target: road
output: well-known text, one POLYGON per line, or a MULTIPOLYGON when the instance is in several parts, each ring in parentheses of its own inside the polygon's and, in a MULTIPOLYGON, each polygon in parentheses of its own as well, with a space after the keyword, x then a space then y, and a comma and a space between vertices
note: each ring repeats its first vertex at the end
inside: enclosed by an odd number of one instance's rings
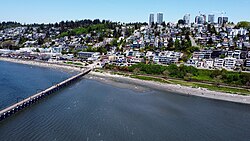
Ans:
POLYGON ((191 41, 192 46, 198 47, 196 46, 198 46, 194 39, 190 34, 189 37, 191 41))

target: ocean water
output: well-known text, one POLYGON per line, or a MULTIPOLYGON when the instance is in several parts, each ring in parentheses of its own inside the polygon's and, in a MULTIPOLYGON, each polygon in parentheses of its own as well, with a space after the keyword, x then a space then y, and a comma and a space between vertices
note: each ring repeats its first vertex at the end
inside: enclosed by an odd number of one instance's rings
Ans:
POLYGON ((75 72, 68 72, 61 70, 52 69, 40 67, 36 67, 28 65, 19 64, 0 61, 0 109, 2 109, 21 100, 30 96, 62 81, 77 73, 75 72))
MULTIPOLYGON (((26 141, 30 140, 35 141, 51 141, 55 140, 66 141, 145 141, 174 141, 178 140, 187 141, 246 141, 250 140, 250 106, 248 105, 213 100, 161 91, 151 89, 144 91, 137 91, 108 84, 92 79, 84 78, 73 85, 41 101, 37 104, 0 123, 0 140, 4 140, 17 141, 21 140, 26 141)), ((36 74, 36 86, 47 87, 47 85, 43 84, 51 81, 63 79, 66 75, 59 71, 41 68, 38 68, 27 71, 28 74, 36 74), (44 73, 52 73, 46 79, 44 73), (38 82, 39 78, 44 80, 38 82)), ((30 92, 34 91, 33 81, 24 81, 27 83, 20 83, 12 82, 13 87, 24 87, 30 89, 30 92)), ((6 69, 5 73, 12 72, 14 68, 20 70, 30 66, 14 64, 8 64, 12 67, 6 69)), ((17 78, 22 78, 21 74, 16 70, 15 74, 17 78)), ((26 77, 26 79, 34 79, 32 75, 26 77)), ((0 91, 0 95, 4 95, 6 91, 0 91)), ((0 63, 0 68, 2 68, 3 63, 0 63)), ((12 79, 4 81, 14 81, 12 79)))

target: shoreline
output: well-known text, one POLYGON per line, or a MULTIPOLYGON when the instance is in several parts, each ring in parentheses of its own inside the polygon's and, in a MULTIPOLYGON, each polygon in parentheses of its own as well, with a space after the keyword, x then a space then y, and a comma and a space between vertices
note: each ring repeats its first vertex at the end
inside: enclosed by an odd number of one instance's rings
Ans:
POLYGON ((99 77, 110 78, 122 80, 127 81, 131 83, 153 89, 160 90, 167 92, 172 92, 185 95, 195 96, 200 97, 217 100, 232 102, 244 104, 250 104, 250 96, 245 96, 234 94, 220 92, 212 91, 208 90, 204 88, 194 88, 185 86, 170 84, 162 83, 153 81, 149 81, 132 78, 120 75, 114 75, 109 73, 103 72, 104 73, 97 72, 93 72, 93 71, 89 73, 91 75, 99 77))
MULTIPOLYGON (((133 78, 127 77, 120 75, 116 75, 108 73, 102 72, 104 73, 97 72, 93 72, 93 71, 88 74, 90 75, 103 78, 107 78, 114 82, 115 84, 115 81, 111 79, 126 81, 130 84, 128 85, 134 84, 139 85, 142 87, 150 88, 154 89, 159 90, 181 94, 206 98, 225 101, 239 103, 246 104, 250 104, 250 96, 245 96, 234 94, 220 92, 212 91, 208 90, 204 88, 194 88, 185 86, 170 84, 163 83, 152 81, 147 81, 133 78)), ((32 60, 23 60, 10 58, 0 57, 0 61, 4 61, 9 62, 21 64, 43 67, 58 69, 63 69, 76 71, 80 72, 83 69, 72 66, 70 66, 62 64, 57 64, 44 62, 40 62, 32 60)))
POLYGON ((72 66, 64 64, 59 64, 46 62, 31 60, 26 60, 16 59, 12 58, 0 57, 0 61, 4 61, 14 63, 28 65, 36 66, 41 67, 43 67, 57 69, 63 69, 71 71, 73 71, 71 70, 79 72, 83 70, 80 68, 79 68, 72 66))

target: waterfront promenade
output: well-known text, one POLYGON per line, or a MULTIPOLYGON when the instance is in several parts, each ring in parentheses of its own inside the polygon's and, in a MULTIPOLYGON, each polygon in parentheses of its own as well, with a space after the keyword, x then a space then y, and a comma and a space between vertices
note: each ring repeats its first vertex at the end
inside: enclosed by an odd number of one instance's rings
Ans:
POLYGON ((80 73, 68 79, 49 88, 36 94, 25 99, 19 102, 0 111, 0 121, 1 121, 12 115, 13 115, 18 112, 30 106, 35 103, 36 103, 47 96, 48 96, 56 92, 78 80, 83 76, 89 73, 92 70, 89 68, 87 69, 86 69, 80 73))

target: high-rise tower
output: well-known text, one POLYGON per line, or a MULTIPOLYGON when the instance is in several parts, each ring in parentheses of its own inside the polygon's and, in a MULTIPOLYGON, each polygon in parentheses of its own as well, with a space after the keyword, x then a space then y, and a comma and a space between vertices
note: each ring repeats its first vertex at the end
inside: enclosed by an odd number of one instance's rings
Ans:
POLYGON ((208 16, 208 23, 209 23, 213 24, 215 20, 215 15, 211 14, 209 15, 208 16))
POLYGON ((154 23, 154 14, 150 14, 149 19, 149 25, 153 25, 151 24, 154 23))
POLYGON ((185 24, 189 25, 190 23, 190 14, 186 14, 185 16, 184 14, 183 20, 185 24))
POLYGON ((163 22, 163 13, 157 13, 157 22, 158 24, 162 24, 163 22))

